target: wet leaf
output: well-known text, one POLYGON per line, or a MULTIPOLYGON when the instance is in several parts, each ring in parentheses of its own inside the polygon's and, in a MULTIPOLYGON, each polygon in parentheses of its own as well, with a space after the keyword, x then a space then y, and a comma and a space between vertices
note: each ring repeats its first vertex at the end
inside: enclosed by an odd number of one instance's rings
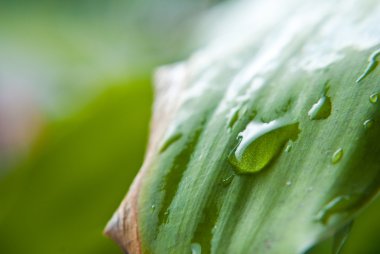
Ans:
POLYGON ((375 1, 354 1, 338 6, 329 1, 307 2, 298 0, 281 2, 263 0, 237 3, 220 15, 219 24, 209 29, 212 39, 209 44, 186 62, 162 68, 157 72, 156 89, 156 100, 149 147, 145 162, 128 195, 108 225, 106 232, 125 249, 132 253, 193 253, 195 247, 203 253, 304 253, 317 243, 333 235, 356 216, 377 196, 380 186, 380 112, 377 104, 370 101, 370 96, 379 90, 380 68, 376 67, 378 50, 380 46, 380 8, 375 1), (268 131, 251 126, 265 126, 284 119, 298 129, 298 135, 281 135, 272 129, 268 131), (323 95, 329 98, 328 108, 315 118, 308 114, 323 95), (247 136, 248 142, 240 154, 243 164, 228 160, 247 136), (363 121, 374 119, 370 128, 363 127, 363 121), (223 184, 230 175, 235 175, 228 184, 223 184), (174 142, 170 142, 172 135, 181 136, 174 142), (244 165, 244 174, 235 168, 244 165), (161 152, 161 145, 171 143, 161 152))

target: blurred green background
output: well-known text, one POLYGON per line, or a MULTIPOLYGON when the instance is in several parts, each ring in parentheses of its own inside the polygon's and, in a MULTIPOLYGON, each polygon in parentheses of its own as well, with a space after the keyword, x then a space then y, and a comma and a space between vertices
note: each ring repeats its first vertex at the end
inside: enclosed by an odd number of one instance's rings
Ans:
MULTIPOLYGON (((36 0, 32 1, 0 0, 0 253, 10 254, 23 253, 35 254, 68 253, 121 253, 117 246, 102 235, 102 230, 127 191, 142 162, 147 139, 153 97, 152 76, 155 67, 186 59, 193 50, 202 46, 193 38, 200 19, 208 10, 223 1, 213 0, 111 0, 107 1, 89 0, 36 0)), ((380 231, 380 201, 365 212, 356 223, 345 253, 376 253, 379 249, 376 239, 380 231)))

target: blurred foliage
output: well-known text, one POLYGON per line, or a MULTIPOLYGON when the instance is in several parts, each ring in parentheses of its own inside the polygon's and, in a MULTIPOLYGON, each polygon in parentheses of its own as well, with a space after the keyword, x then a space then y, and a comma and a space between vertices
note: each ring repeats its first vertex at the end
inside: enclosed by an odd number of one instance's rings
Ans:
POLYGON ((32 88, 34 95, 48 117, 61 117, 76 111, 78 107, 97 96, 110 81, 146 76, 150 76, 156 66, 177 61, 186 57, 192 49, 197 47, 191 39, 191 32, 200 15, 218 1, 200 0, 176 0, 141 1, 131 0, 89 1, 82 0, 78 1, 28 1, 24 0, 8 1, 0 0, 0 83, 6 84, 18 82, 32 88))
POLYGON ((0 183, 0 198, 2 206, 0 216, 0 248, 2 253, 119 253, 118 248, 101 234, 105 224, 124 195, 141 163, 146 140, 147 129, 150 112, 151 91, 147 88, 148 80, 137 81, 127 85, 111 88, 82 111, 63 121, 49 125, 43 135, 39 138, 32 155, 12 174, 0 183))

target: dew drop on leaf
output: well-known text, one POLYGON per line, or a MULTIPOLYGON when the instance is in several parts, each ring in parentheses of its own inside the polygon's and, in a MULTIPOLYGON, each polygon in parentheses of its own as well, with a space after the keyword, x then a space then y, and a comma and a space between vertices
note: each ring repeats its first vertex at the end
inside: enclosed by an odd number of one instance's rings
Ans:
POLYGON ((367 119, 369 120, 364 121, 363 125, 365 129, 370 129, 373 125, 374 121, 371 119, 367 119))
POLYGON ((232 181, 234 177, 234 175, 231 175, 227 177, 222 180, 222 185, 227 186, 230 184, 231 184, 232 181))
POLYGON ((292 143, 291 143, 287 144, 287 145, 285 149, 285 152, 288 153, 290 152, 293 146, 292 143))
POLYGON ((332 106, 330 97, 324 95, 312 106, 308 113, 309 118, 312 120, 316 120, 325 119, 329 117, 331 113, 331 110, 332 106))
POLYGON ((361 81, 375 69, 378 63, 377 58, 380 54, 380 49, 379 49, 372 53, 368 59, 369 64, 367 66, 362 75, 358 77, 359 78, 355 81, 358 83, 361 81))
POLYGON ((334 164, 338 163, 341 159, 343 156, 343 150, 342 148, 338 148, 333 154, 331 158, 331 162, 334 164))
POLYGON ((232 151, 229 156, 229 161, 234 167, 237 173, 243 174, 246 173, 254 173, 261 170, 276 158, 277 158, 281 151, 288 141, 297 139, 299 131, 298 123, 290 123, 281 118, 267 123, 253 121, 248 124, 244 131, 241 132, 238 137, 238 144, 232 151))
POLYGON ((374 104, 376 104, 378 101, 379 93, 373 93, 375 94, 371 94, 369 97, 369 101, 374 104))

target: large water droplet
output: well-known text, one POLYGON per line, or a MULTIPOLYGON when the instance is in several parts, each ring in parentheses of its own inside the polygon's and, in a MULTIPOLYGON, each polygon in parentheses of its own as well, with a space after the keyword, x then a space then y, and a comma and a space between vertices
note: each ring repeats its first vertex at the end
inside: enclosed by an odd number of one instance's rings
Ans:
POLYGON ((316 120, 325 119, 329 117, 331 113, 331 110, 332 106, 330 97, 324 95, 312 106, 308 113, 309 118, 312 120, 316 120))
POLYGON ((380 54, 380 49, 379 49, 372 53, 368 59, 369 64, 368 65, 361 76, 359 76, 359 77, 356 81, 358 84, 361 81, 375 69, 378 63, 377 59, 376 59, 380 54))
POLYGON ((334 164, 338 163, 341 159, 343 156, 343 150, 342 148, 338 148, 333 154, 331 158, 331 162, 334 164))
POLYGON ((369 96, 369 101, 374 104, 378 102, 379 94, 380 93, 374 93, 369 96))
POLYGON ((192 243, 191 246, 191 250, 192 254, 201 254, 201 245, 198 243, 192 243))
POLYGON ((359 195, 343 195, 337 197, 333 199, 324 206, 318 213, 316 217, 317 220, 323 222, 321 223, 326 224, 331 216, 338 213, 342 213, 354 207, 357 203, 359 199, 359 195))
POLYGON ((290 140, 295 140, 298 136, 299 130, 298 123, 291 123, 282 119, 280 120, 275 120, 268 123, 256 122, 254 121, 249 123, 244 131, 239 134, 239 140, 238 144, 231 153, 229 157, 229 162, 234 166, 237 173, 252 173, 260 171, 274 159, 276 158, 286 143, 290 140))
POLYGON ((370 119, 366 120, 363 124, 363 125, 365 129, 369 129, 373 126, 374 122, 372 119, 370 119))

